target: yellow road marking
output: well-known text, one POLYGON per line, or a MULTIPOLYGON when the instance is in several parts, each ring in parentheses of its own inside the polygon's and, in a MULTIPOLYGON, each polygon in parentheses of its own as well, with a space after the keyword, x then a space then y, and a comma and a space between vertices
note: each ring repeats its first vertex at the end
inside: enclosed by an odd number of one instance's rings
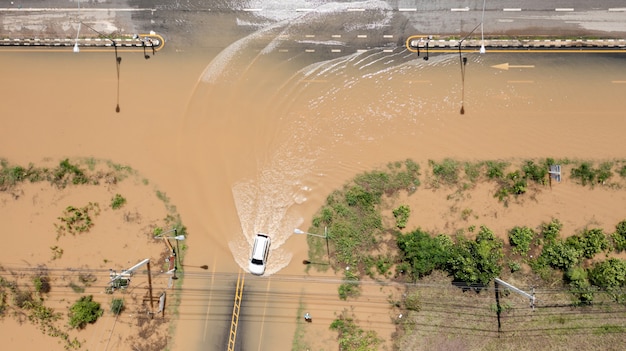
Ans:
POLYGON ((232 312, 231 326, 228 345, 228 351, 234 351, 235 347, 236 337, 242 297, 243 293, 244 283, 244 273, 240 268, 238 275, 237 285, 234 299, 233 314, 232 312))

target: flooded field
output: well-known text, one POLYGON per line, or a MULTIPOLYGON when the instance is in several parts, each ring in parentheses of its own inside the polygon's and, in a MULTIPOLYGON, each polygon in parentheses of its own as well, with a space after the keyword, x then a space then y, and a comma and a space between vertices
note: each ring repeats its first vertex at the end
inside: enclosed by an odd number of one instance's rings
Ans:
MULTIPOLYGON (((325 305, 324 287, 285 277, 304 275, 302 261, 308 253, 303 237, 292 237, 293 228, 305 228, 328 194, 357 173, 384 166, 387 162, 409 158, 419 162, 448 157, 464 160, 542 158, 609 159, 626 157, 622 137, 626 122, 624 54, 512 52, 462 53, 468 59, 462 75, 462 61, 456 53, 432 52, 428 62, 401 47, 388 52, 378 47, 348 54, 332 53, 324 43, 315 43, 316 51, 307 53, 311 43, 278 39, 292 35, 277 26, 237 41, 218 52, 164 50, 147 60, 138 52, 120 51, 119 78, 113 51, 73 53, 69 50, 8 50, 0 52, 2 137, 0 143, 1 155, 13 163, 25 164, 68 157, 94 157, 132 166, 168 195, 189 230, 187 264, 196 265, 208 264, 212 273, 234 274, 246 267, 254 234, 261 231, 272 235, 272 250, 266 280, 250 278, 252 316, 264 315, 272 288, 290 293, 290 313, 296 309, 298 293, 305 290, 319 297, 312 305, 325 305)), ((227 288, 218 304, 203 293, 200 299, 183 298, 176 349, 188 350, 210 342, 219 345, 230 320, 227 288)), ((296 313, 272 320, 274 313, 265 319, 248 321, 250 336, 243 341, 258 344, 258 349, 289 350, 294 327, 288 322, 296 313), (276 336, 283 329, 285 338, 276 336)), ((184 289, 205 292, 212 283, 208 277, 190 275, 184 289)), ((319 326, 320 339, 328 338, 327 326, 319 326)), ((333 310, 321 312, 325 319, 332 320, 333 310)), ((281 305, 271 301, 269 307, 279 310, 281 305)), ((571 212, 568 218, 575 218, 581 213, 571 212)))

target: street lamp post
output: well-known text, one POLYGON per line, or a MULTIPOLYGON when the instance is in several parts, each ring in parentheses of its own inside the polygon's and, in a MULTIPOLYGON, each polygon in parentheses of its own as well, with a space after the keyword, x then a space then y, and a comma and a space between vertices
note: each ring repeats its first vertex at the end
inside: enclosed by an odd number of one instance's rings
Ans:
POLYGON ((328 231, 326 226, 324 229, 324 235, 317 234, 305 232, 299 229, 298 228, 294 229, 294 234, 303 234, 317 237, 324 238, 326 242, 328 261, 330 265, 330 255, 328 237, 328 231))
POLYGON ((483 31, 484 17, 486 0, 483 0, 483 5, 481 21, 481 46, 479 52, 479 53, 484 54, 486 53, 486 50, 484 44, 484 29, 483 31))
MULTIPOLYGON (((103 34, 98 31, 92 27, 81 21, 79 21, 79 32, 81 24, 85 26, 111 42, 114 48, 115 60, 116 60, 117 82, 117 103, 115 111, 118 113, 120 112, 119 98, 120 92, 120 67, 122 59, 118 54, 117 46, 117 42, 110 38, 108 38, 103 34)), ((81 52, 78 46, 78 32, 77 36, 73 51, 77 53, 81 52)))
POLYGON ((464 105, 464 93, 465 73, 465 67, 467 63, 467 58, 462 56, 462 52, 461 48, 462 46, 462 42, 466 40, 477 29, 478 29, 478 26, 482 26, 482 23, 478 24, 473 30, 460 40, 458 44, 458 51, 459 55, 461 72, 462 82, 462 91, 461 106, 460 113, 462 116, 465 112, 464 105))

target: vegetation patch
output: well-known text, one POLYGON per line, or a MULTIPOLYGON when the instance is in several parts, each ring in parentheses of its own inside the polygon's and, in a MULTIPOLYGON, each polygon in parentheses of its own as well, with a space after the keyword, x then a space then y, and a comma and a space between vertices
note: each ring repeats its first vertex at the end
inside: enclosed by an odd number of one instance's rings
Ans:
MULTIPOLYGON (((413 172, 417 179, 403 183, 411 186, 385 188, 385 183, 398 184, 393 172, 404 172, 404 167, 389 167, 384 171, 375 171, 362 174, 329 195, 325 204, 314 217, 310 232, 319 233, 327 226, 330 249, 330 267, 344 272, 345 278, 339 289, 340 299, 358 297, 359 280, 364 274, 376 279, 380 276, 406 283, 425 282, 432 276, 441 277, 441 273, 460 291, 475 290, 479 300, 493 298, 493 278, 500 277, 513 283, 521 281, 551 287, 559 297, 542 296, 555 304, 544 308, 581 308, 574 313, 583 315, 587 311, 612 310, 626 304, 626 294, 622 293, 626 278, 626 265, 623 260, 609 256, 626 249, 626 220, 617 224, 615 232, 607 234, 601 228, 589 227, 561 238, 562 223, 555 218, 534 228, 520 224, 508 230, 508 241, 502 241, 486 226, 472 226, 449 233, 430 233, 419 228, 405 233, 406 225, 413 211, 393 205, 399 191, 411 192, 411 188, 419 183, 419 172, 413 172), (382 211, 391 212, 395 221, 382 221, 382 211)), ((595 169, 591 163, 546 158, 542 160, 527 160, 514 164, 502 161, 460 162, 449 159, 428 162, 427 184, 432 187, 456 188, 449 201, 464 197, 463 192, 481 181, 495 184, 495 197, 505 206, 513 199, 522 199, 542 191, 543 187, 553 186, 554 179, 548 172, 551 165, 562 165, 562 178, 568 169, 575 170, 573 178, 581 185, 610 185, 617 190, 623 185, 611 182, 612 174, 621 172, 620 162, 603 162, 595 169), (594 177, 586 176, 588 170, 594 177)), ((478 320, 497 318, 499 327, 492 329, 470 325, 453 326, 456 331, 499 338, 501 325, 510 315, 523 320, 524 327, 516 327, 512 335, 524 333, 525 326, 531 330, 543 330, 538 324, 550 319, 523 313, 509 299, 509 288, 496 295, 496 302, 484 305, 484 316, 476 317, 477 310, 469 301, 467 313, 478 320)), ((419 283, 419 292, 407 287, 407 294, 391 306, 405 311, 395 321, 399 335, 413 333, 410 328, 430 326, 430 311, 447 307, 439 287, 433 288, 432 298, 423 293, 424 285, 419 283)), ((557 312, 552 312, 561 327, 552 333, 553 324, 542 335, 549 337, 566 334, 582 327, 600 334, 604 330, 591 321, 581 322, 557 312)), ((308 240, 310 246, 309 259, 321 262, 326 256, 325 242, 311 236, 308 240)), ((432 332, 439 332, 459 316, 462 306, 456 305, 446 317, 446 321, 434 326, 432 332)), ((470 208, 461 212, 461 219, 468 220, 473 214, 470 208)), ((344 350, 359 350, 358 346, 353 347, 344 350)), ((417 349, 414 344, 404 349, 417 349)))
POLYGON ((95 323, 100 316, 102 316, 103 312, 100 303, 93 301, 93 295, 88 295, 82 297, 70 307, 69 318, 69 325, 73 328, 79 329, 83 329, 86 325, 91 323, 95 323))
POLYGON ((118 194, 117 194, 112 198, 111 203, 111 208, 115 210, 118 209, 119 209, 124 205, 125 205, 127 201, 122 195, 118 194))
POLYGON ((94 225, 93 221, 93 217, 98 216, 100 212, 99 204, 90 202, 86 206, 79 208, 73 206, 69 206, 65 209, 62 217, 57 217, 63 224, 55 224, 57 231, 57 239, 66 233, 74 235, 78 233, 83 233, 88 232, 90 228, 94 225))
POLYGON ((393 210, 393 214, 396 221, 396 226, 398 229, 402 229, 406 227, 410 214, 410 209, 408 205, 402 205, 397 208, 393 210))
POLYGON ((376 331, 366 330, 359 327, 351 316, 345 311, 330 324, 330 329, 338 332, 338 341, 340 350, 376 351, 382 340, 377 335, 376 331))

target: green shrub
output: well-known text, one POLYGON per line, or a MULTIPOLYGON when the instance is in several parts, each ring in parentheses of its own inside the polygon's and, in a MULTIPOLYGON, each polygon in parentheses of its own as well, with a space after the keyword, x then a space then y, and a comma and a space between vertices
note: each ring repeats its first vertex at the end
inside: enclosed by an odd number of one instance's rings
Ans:
POLYGON ((73 282, 71 282, 70 281, 69 286, 75 293, 82 293, 85 291, 85 287, 84 287, 73 282))
POLYGON ((27 309, 31 307, 34 300, 31 291, 25 290, 20 290, 16 288, 13 292, 13 304, 19 308, 23 309, 27 309))
POLYGON ((616 229, 614 233, 612 233, 611 238, 612 238, 614 247, 617 252, 620 252, 626 250, 626 220, 622 221, 616 225, 616 229))
POLYGON ((362 208, 367 209, 371 208, 379 202, 379 196, 375 196, 373 193, 369 192, 363 187, 358 185, 354 185, 347 190, 345 194, 345 198, 348 205, 362 208))
POLYGON ((452 159, 446 158, 441 163, 437 163, 433 160, 429 160, 429 164, 432 168, 432 172, 436 179, 441 183, 449 185, 456 184, 458 181, 459 166, 458 162, 452 159))
POLYGON ((574 179, 578 179, 584 187, 588 183, 593 184, 594 180, 596 176, 596 173, 591 164, 587 162, 582 162, 579 167, 571 169, 571 177, 574 179))
POLYGON ((622 166, 619 170, 619 174, 622 178, 626 178, 626 165, 622 165, 622 166))
POLYGON ((545 245, 541 254, 547 264, 554 268, 560 269, 565 271, 579 263, 582 255, 582 251, 574 246, 571 241, 567 242, 560 240, 556 241, 545 245))
POLYGON ((485 226, 481 226, 475 241, 470 241, 462 236, 458 236, 456 245, 450 248, 448 259, 446 263, 446 269, 450 275, 452 275, 455 281, 464 282, 470 285, 475 284, 480 284, 487 285, 492 279, 500 274, 501 270, 500 261, 503 257, 502 246, 502 241, 496 238, 492 231, 485 226))
POLYGON ((124 309, 124 300, 122 299, 113 299, 111 303, 111 312, 115 315, 119 315, 124 309))
POLYGON ((486 176, 490 179, 500 179, 504 177, 506 167, 508 166, 508 163, 504 162, 496 161, 488 161, 484 164, 486 164, 486 176))
POLYGON ((375 331, 365 331, 356 324, 353 319, 347 316, 345 312, 330 324, 330 329, 338 332, 338 337, 339 349, 349 351, 349 350, 358 351, 376 351, 382 340, 379 339, 375 331))
POLYGON ((466 162, 464 165, 464 170, 466 177, 471 183, 475 183, 478 179, 480 176, 480 171, 482 167, 482 163, 474 163, 466 162))
POLYGON ((507 174, 507 179, 509 180, 509 184, 506 186, 509 188, 509 192, 516 195, 520 195, 526 193, 527 189, 527 184, 525 179, 521 176, 519 171, 515 171, 507 174))
POLYGON ((589 305, 593 302, 596 290, 589 282, 589 281, 585 279, 583 280, 575 280, 570 283, 570 291, 574 297, 576 305, 589 305))
POLYGON ((87 323, 94 323, 103 313, 99 303, 92 300, 92 295, 82 297, 70 307, 69 318, 69 325, 73 328, 81 329, 85 327, 87 323))
POLYGON ((562 223, 557 219, 553 219, 551 222, 542 224, 541 231, 544 239, 547 243, 551 243, 555 241, 559 237, 560 231, 562 228, 562 223))
POLYGON ((53 172, 53 178, 52 182, 56 185, 62 188, 66 186, 68 182, 70 182, 75 185, 80 184, 86 184, 89 180, 84 171, 80 169, 77 165, 70 163, 69 159, 65 159, 60 161, 59 165, 53 172))
POLYGON ((119 194, 117 194, 112 198, 111 203, 111 208, 115 210, 121 208, 127 201, 124 197, 119 194))
POLYGON ((524 174, 524 179, 528 179, 540 184, 545 184, 547 179, 548 169, 545 165, 541 165, 535 164, 533 160, 529 160, 522 166, 522 170, 524 174))
POLYGON ((41 276, 37 276, 33 277, 33 283, 35 291, 39 293, 47 293, 49 292, 51 287, 50 286, 49 279, 48 277, 44 275, 39 275, 41 276))
POLYGON ((525 227, 517 227, 517 226, 509 231, 509 242, 513 247, 513 251, 518 253, 521 255, 526 255, 530 249, 530 246, 535 236, 535 232, 531 228, 525 227))
POLYGON ((626 261, 615 258, 610 258, 604 261, 595 263, 589 273, 589 279, 592 284, 605 289, 609 289, 623 287, 626 285, 626 261))
POLYGON ((599 168, 595 171, 596 173, 596 182, 600 184, 603 184, 611 178, 613 173, 612 174, 611 168, 612 170, 612 163, 608 162, 603 162, 605 163, 600 164, 599 168))
POLYGON ((594 257, 595 254, 605 251, 609 249, 610 244, 607 238, 602 229, 598 228, 593 229, 585 229, 581 236, 582 249, 583 253, 583 257, 590 259, 594 257))
POLYGON ((402 255, 402 261, 408 264, 410 275, 415 279, 428 275, 435 269, 443 269, 448 259, 448 253, 453 244, 452 240, 447 236, 442 235, 433 238, 426 232, 418 229, 410 233, 404 234, 399 234, 397 238, 397 243, 402 255))
POLYGON ((511 273, 513 273, 519 271, 521 268, 520 264, 518 262, 512 261, 508 263, 509 268, 511 273))
POLYGON ((399 190, 406 190, 409 194, 413 193, 420 184, 419 175, 420 166, 411 159, 407 159, 403 163, 399 161, 388 165, 391 172, 388 182, 384 184, 384 191, 388 196, 399 190))
POLYGON ((402 205, 397 208, 393 210, 393 214, 396 221, 396 227, 400 229, 402 229, 406 227, 410 214, 410 209, 408 205, 402 205))
POLYGON ((386 275, 389 271, 393 264, 390 258, 389 257, 385 257, 379 256, 375 261, 375 265, 378 273, 381 275, 386 275))
POLYGON ((341 300, 347 300, 347 298, 355 298, 359 296, 360 295, 360 291, 359 287, 358 282, 353 281, 350 281, 343 283, 339 286, 338 290, 338 294, 341 300))

